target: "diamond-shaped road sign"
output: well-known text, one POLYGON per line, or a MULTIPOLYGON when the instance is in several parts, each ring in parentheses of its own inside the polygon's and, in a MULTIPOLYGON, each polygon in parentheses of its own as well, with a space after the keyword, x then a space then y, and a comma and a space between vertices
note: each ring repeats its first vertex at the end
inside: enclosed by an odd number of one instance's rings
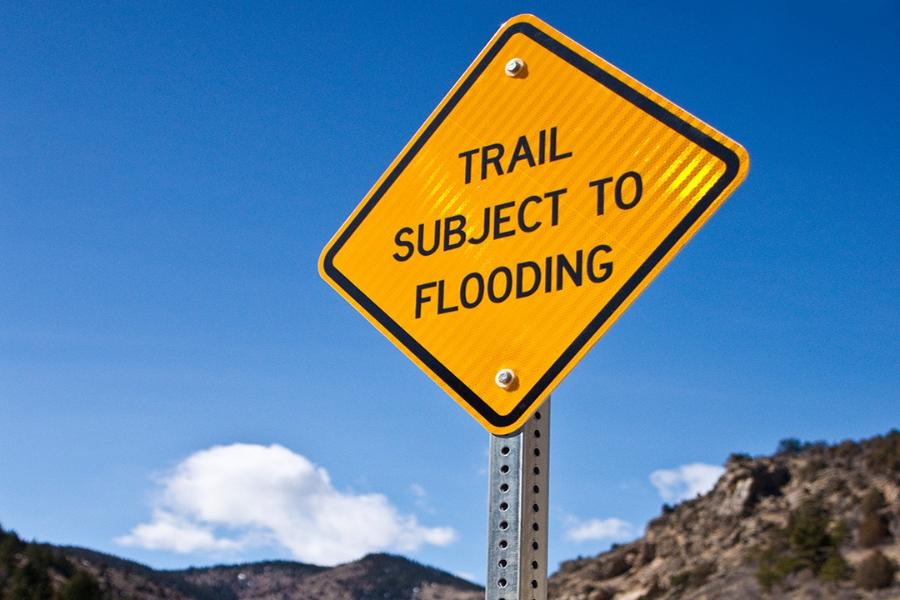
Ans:
POLYGON ((748 157, 744 148, 533 16, 523 14, 503 25, 326 246, 319 263, 322 276, 342 295, 492 433, 502 435, 516 430, 737 186, 748 172, 748 157))

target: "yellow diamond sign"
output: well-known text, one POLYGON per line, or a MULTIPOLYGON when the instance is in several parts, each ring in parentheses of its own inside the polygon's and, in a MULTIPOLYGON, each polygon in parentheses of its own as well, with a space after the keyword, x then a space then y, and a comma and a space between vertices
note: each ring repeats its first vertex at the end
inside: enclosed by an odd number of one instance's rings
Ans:
POLYGON ((320 261, 320 272, 327 281, 493 434, 515 431, 746 176, 749 162, 744 148, 536 18, 526 14, 508 21, 495 35, 326 246, 320 261))

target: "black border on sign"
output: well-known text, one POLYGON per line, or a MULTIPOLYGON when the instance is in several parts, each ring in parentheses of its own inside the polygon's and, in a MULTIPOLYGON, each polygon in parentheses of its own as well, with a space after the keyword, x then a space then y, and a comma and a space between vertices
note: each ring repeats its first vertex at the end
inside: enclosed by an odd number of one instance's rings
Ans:
POLYGON ((429 124, 328 250, 323 261, 326 274, 359 303, 361 307, 373 317, 477 412, 495 427, 507 427, 513 423, 546 392, 550 383, 566 366, 678 242, 735 178, 739 171, 739 158, 736 153, 665 108, 531 24, 520 22, 512 25, 503 32, 441 110, 429 124), (518 33, 523 34, 631 103, 723 161, 726 167, 725 172, 685 217, 664 239, 639 268, 599 312, 514 408, 509 414, 501 415, 495 411, 335 267, 333 259, 354 232, 511 37, 518 33))

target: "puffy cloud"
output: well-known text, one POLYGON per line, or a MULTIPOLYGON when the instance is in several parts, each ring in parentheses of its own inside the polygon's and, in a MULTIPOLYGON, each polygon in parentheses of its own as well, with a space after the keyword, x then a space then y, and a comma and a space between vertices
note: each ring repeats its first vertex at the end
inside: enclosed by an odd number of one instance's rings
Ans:
POLYGON ((129 535, 121 537, 117 541, 126 545, 138 545, 150 549, 172 550, 182 553, 201 551, 231 551, 240 549, 241 543, 234 540, 216 538, 211 528, 194 523, 164 510, 154 510, 152 522, 136 526, 129 535))
POLYGON ((692 463, 672 469, 657 470, 651 473, 650 480, 657 490, 664 501, 669 502, 676 502, 707 493, 715 484, 724 471, 721 466, 699 463, 692 463))
POLYGON ((635 537, 635 529, 632 524, 617 518, 582 520, 571 516, 566 519, 566 529, 565 536, 568 540, 576 542, 605 540, 614 541, 622 541, 635 537))
POLYGON ((195 552, 228 552, 272 543, 286 547, 297 560, 326 565, 352 560, 368 552, 388 550, 413 551, 425 544, 446 545, 456 540, 456 531, 447 527, 423 527, 415 516, 400 514, 384 495, 343 493, 334 488, 325 469, 280 445, 234 444, 214 447, 191 454, 160 480, 161 488, 150 521, 136 526, 127 534, 115 540, 120 544, 182 553, 195 552))

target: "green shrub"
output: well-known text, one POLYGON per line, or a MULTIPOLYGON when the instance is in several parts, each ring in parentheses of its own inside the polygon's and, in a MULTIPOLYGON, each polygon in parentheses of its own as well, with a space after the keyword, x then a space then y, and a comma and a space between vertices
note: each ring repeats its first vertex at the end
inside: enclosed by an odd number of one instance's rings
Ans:
POLYGON ((862 498, 860 504, 863 513, 873 513, 878 511, 885 507, 886 505, 885 499, 882 493, 876 488, 871 488, 862 498))
POLYGON ((832 526, 830 516, 818 499, 812 498, 802 503, 797 509, 790 514, 787 527, 778 531, 771 545, 756 554, 755 559, 757 566, 756 579, 767 592, 782 581, 790 574, 807 568, 824 581, 836 581, 850 577, 850 568, 841 556, 838 547, 845 536, 846 526, 839 522, 832 526))
POLYGON ((859 545, 865 548, 870 548, 878 545, 887 539, 890 534, 887 519, 880 515, 875 513, 867 513, 864 516, 857 530, 857 537, 859 545))
POLYGON ((14 571, 3 599, 8 600, 46 600, 52 598, 53 592, 50 579, 46 571, 37 567, 31 563, 27 563, 14 571))
POLYGON ((867 590, 871 590, 888 587, 892 585, 896 568, 894 564, 879 551, 876 550, 860 563, 856 571, 855 578, 856 583, 862 588, 867 590))
POLYGON ((838 458, 844 459, 848 459, 858 455, 861 451, 861 446, 855 442, 846 439, 836 446, 834 451, 838 458))
POLYGON ((781 583, 786 576, 801 569, 802 565, 789 553, 780 550, 776 548, 767 548, 758 555, 757 559, 758 567, 755 575, 758 582, 765 591, 771 591, 774 586, 781 583))
POLYGON ((742 462, 752 460, 751 454, 743 453, 736 453, 738 452, 730 454, 727 460, 729 462, 742 462))
POLYGON ((802 441, 796 438, 781 439, 776 449, 776 454, 795 454, 812 449, 824 449, 828 446, 827 442, 821 440, 817 441, 802 441))
POLYGON ((16 555, 23 551, 25 545, 14 532, 3 532, 0 536, 0 568, 12 569, 15 565, 16 555))
POLYGON ((95 579, 85 572, 79 572, 60 550, 50 545, 24 542, 13 532, 0 528, 0 600, 97 600, 103 597, 95 579), (69 579, 67 584, 54 591, 55 586, 53 582, 61 579, 69 579))
POLYGON ((819 577, 822 581, 829 582, 834 582, 844 580, 850 577, 852 570, 850 566, 837 550, 833 551, 822 565, 819 572, 819 577))
POLYGON ((711 563, 702 563, 692 569, 689 569, 678 573, 670 578, 670 588, 678 590, 683 590, 689 588, 696 588, 702 586, 715 571, 715 565, 711 563))
POLYGON ((776 454, 797 454, 805 448, 806 444, 795 438, 787 438, 779 441, 778 445, 776 449, 776 454))
POLYGON ((839 547, 850 538, 850 530, 847 524, 844 520, 839 520, 833 523, 829 531, 834 546, 839 547))
POLYGON ((66 585, 62 587, 57 597, 60 600, 103 600, 103 595, 100 587, 97 581, 85 571, 78 571, 66 585))
POLYGON ((900 431, 893 430, 884 436, 879 436, 870 441, 871 449, 867 458, 867 464, 870 469, 885 475, 896 475, 900 468, 900 431))
POLYGON ((836 546, 828 530, 830 519, 828 514, 819 501, 812 499, 806 501, 790 515, 787 530, 787 538, 793 552, 794 557, 803 567, 807 567, 817 573, 831 553, 832 548, 836 546))

